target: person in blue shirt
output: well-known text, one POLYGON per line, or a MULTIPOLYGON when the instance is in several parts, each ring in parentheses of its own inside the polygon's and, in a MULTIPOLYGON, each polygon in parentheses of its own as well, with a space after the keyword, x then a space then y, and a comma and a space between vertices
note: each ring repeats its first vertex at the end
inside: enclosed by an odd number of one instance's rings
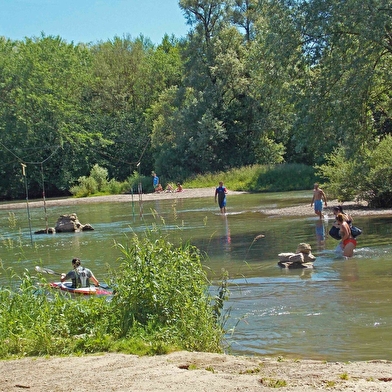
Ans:
POLYGON ((215 193, 215 201, 216 203, 218 199, 218 203, 220 208, 221 214, 226 213, 226 196, 228 192, 226 187, 224 187, 223 182, 219 182, 219 186, 216 188, 215 193))
POLYGON ((155 191, 158 186, 159 184, 159 178, 155 172, 152 172, 153 180, 153 186, 155 191))

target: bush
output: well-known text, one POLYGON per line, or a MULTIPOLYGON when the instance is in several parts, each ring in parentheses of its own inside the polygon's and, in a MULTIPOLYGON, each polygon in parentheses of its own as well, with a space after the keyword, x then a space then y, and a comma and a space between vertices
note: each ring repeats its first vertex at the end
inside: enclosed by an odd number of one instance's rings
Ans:
POLYGON ((99 192, 104 190, 106 187, 108 183, 108 170, 105 168, 101 167, 97 164, 95 164, 91 170, 90 173, 90 178, 94 179, 97 185, 97 189, 99 192))
POLYGON ((74 196, 79 197, 86 197, 96 193, 98 190, 98 185, 95 179, 91 177, 87 177, 83 176, 78 179, 78 185, 71 187, 70 191, 74 196))
POLYGON ((371 148, 365 148, 353 159, 347 158, 345 149, 341 148, 336 149, 333 153, 327 156, 327 164, 317 167, 318 173, 328 181, 325 187, 326 191, 334 196, 341 202, 355 199, 367 201, 370 207, 377 208, 392 208, 392 156, 390 152, 392 149, 392 136, 387 136, 379 143, 371 148))
POLYGON ((85 197, 96 194, 100 193, 101 194, 118 194, 122 192, 126 188, 126 184, 122 184, 114 179, 108 180, 108 170, 99 166, 98 164, 95 164, 90 172, 90 176, 88 177, 83 176, 78 179, 78 185, 71 187, 70 191, 74 196, 79 197, 85 197))
POLYGON ((117 292, 112 299, 91 296, 87 299, 67 296, 48 288, 44 276, 30 276, 27 271, 22 277, 17 276, 10 270, 5 271, 9 276, 9 286, 0 288, 0 359, 15 356, 65 355, 119 350, 134 354, 161 354, 174 349, 181 349, 214 352, 221 352, 221 340, 224 333, 220 315, 225 297, 225 290, 221 291, 215 302, 209 293, 209 283, 203 270, 199 249, 189 245, 175 247, 160 237, 155 240, 146 235, 142 240, 135 235, 126 246, 116 245, 121 251, 120 265, 111 272, 111 281, 117 292))
POLYGON ((355 161, 347 159, 345 149, 340 147, 336 149, 330 154, 326 156, 326 164, 316 167, 317 173, 323 178, 327 180, 327 184, 323 185, 324 189, 328 194, 330 198, 337 198, 341 202, 353 200, 359 193, 359 186, 361 179, 358 175, 362 169, 360 169, 355 161))
POLYGON ((148 176, 140 175, 139 177, 139 173, 135 171, 127 180, 128 186, 128 192, 132 192, 136 194, 138 193, 139 186, 139 182, 141 185, 142 193, 147 193, 154 192, 153 183, 152 177, 148 176))
POLYGON ((361 183, 360 192, 360 197, 368 202, 371 207, 378 208, 388 208, 392 207, 392 138, 389 134, 379 143, 375 149, 371 150, 368 154, 367 165, 368 171, 361 183))
POLYGON ((177 247, 167 242, 161 237, 154 240, 151 233, 140 239, 137 235, 133 236, 127 247, 117 244, 123 255, 120 260, 120 265, 112 272, 115 280, 117 293, 113 300, 114 308, 116 312, 115 318, 119 323, 118 327, 123 337, 133 334, 136 326, 141 326, 145 329, 159 330, 165 342, 188 350, 209 351, 220 351, 220 346, 223 330, 219 323, 212 300, 208 292, 209 283, 202 267, 200 253, 198 249, 188 244, 184 246, 177 247))
POLYGON ((226 172, 210 173, 199 175, 192 179, 185 182, 183 186, 190 187, 209 187, 216 186, 219 181, 224 181, 225 185, 230 189, 238 191, 265 192, 265 191, 272 192, 311 189, 313 185, 318 179, 315 175, 315 171, 313 167, 302 164, 279 164, 277 165, 255 165, 232 169, 226 172))

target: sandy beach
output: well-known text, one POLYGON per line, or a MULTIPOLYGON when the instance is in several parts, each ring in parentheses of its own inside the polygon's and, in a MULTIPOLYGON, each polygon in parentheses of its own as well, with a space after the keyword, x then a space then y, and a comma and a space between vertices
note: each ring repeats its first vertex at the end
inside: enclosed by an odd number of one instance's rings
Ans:
MULTIPOLYGON (((191 352, 182 351, 160 356, 144 357, 115 353, 110 353, 72 357, 50 357, 28 358, 0 361, 0 392, 12 392, 26 389, 32 392, 63 391, 76 391, 80 392, 96 390, 105 391, 178 391, 207 392, 262 391, 272 390, 289 391, 313 391, 320 390, 365 392, 372 391, 392 391, 392 362, 368 358, 370 361, 346 363, 318 361, 297 358, 267 357, 247 357, 222 354, 191 352)), ((186 189, 180 193, 142 194, 142 200, 150 200, 168 198, 211 197, 211 203, 214 197, 214 188, 186 189)), ((75 205, 83 203, 108 202, 121 202, 130 200, 131 195, 117 195, 78 199, 72 198, 52 200, 46 200, 47 205, 75 205)), ((260 211, 272 215, 276 214, 314 216, 309 203, 279 209, 260 211)), ((345 210, 355 215, 384 215, 391 214, 391 210, 372 210, 363 205, 352 203, 344 203, 345 210)), ((0 204, 0 209, 19 208, 26 208, 26 202, 0 204)), ((43 200, 29 202, 29 206, 33 208, 42 206, 43 200)), ((338 205, 337 201, 330 201, 329 206, 338 205)), ((229 195, 242 194, 229 191, 229 195)), ((138 201, 139 195, 133 195, 138 201)))
POLYGON ((185 352, 181 351, 165 355, 149 357, 111 353, 107 354, 72 357, 28 358, 0 362, 1 381, 0 392, 12 392, 27 389, 32 392, 46 392, 50 391, 63 392, 86 392, 95 390, 123 392, 166 391, 219 392, 280 390, 281 391, 312 391, 321 390, 366 392, 373 391, 392 391, 392 362, 377 361, 345 363, 304 360, 292 360, 281 358, 241 357, 222 354, 185 352))

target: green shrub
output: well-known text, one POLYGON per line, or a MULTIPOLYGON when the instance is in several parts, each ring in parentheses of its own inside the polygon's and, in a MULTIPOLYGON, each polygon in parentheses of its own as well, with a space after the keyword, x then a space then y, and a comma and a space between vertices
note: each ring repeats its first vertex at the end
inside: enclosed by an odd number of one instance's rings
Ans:
POLYGON ((337 198, 341 201, 353 200, 354 198, 367 201, 370 207, 376 208, 379 207, 388 208, 392 207, 392 156, 390 152, 392 149, 392 137, 388 136, 373 147, 366 147, 353 158, 349 158, 345 149, 341 148, 337 148, 334 152, 327 156, 327 163, 318 167, 317 166, 318 174, 328 180, 328 182, 325 187, 329 194, 337 198))
POLYGON ((326 192, 328 192, 329 198, 336 198, 341 202, 352 200, 358 195, 361 178, 360 174, 362 169, 360 169, 355 161, 347 159, 346 150, 340 147, 336 149, 330 154, 326 156, 326 164, 316 167, 317 173, 323 178, 327 180, 327 183, 323 186, 326 192))
POLYGON ((72 187, 71 187, 70 191, 74 196, 79 197, 86 197, 96 193, 98 190, 98 185, 94 178, 88 177, 83 176, 78 179, 79 184, 72 187))
POLYGON ((140 239, 136 234, 131 238, 127 247, 117 244, 123 255, 120 260, 120 264, 113 273, 116 284, 117 293, 113 300, 117 313, 115 318, 119 323, 118 327, 122 337, 128 336, 138 326, 159 332, 165 342, 188 350, 213 351, 219 351, 221 339, 223 332, 215 315, 212 299, 208 293, 209 282, 202 267, 200 253, 198 249, 188 244, 183 246, 177 247, 165 241, 162 237, 153 240, 151 233, 140 239))
POLYGON ((229 189, 239 191, 264 192, 272 192, 310 189, 318 179, 315 175, 314 168, 303 164, 280 164, 276 165, 255 165, 232 169, 226 172, 210 173, 195 176, 195 177, 184 182, 184 186, 189 188, 218 186, 216 185, 222 180, 229 189))
POLYGON ((114 179, 111 179, 106 185, 104 189, 102 190, 109 192, 107 193, 113 194, 113 195, 122 193, 125 187, 124 184, 123 184, 119 182, 114 179))
POLYGON ((360 197, 368 202, 371 207, 376 208, 382 207, 384 208, 388 208, 392 207, 392 140, 392 136, 388 135, 373 149, 368 154, 368 171, 361 184, 360 197))
POLYGON ((135 171, 136 172, 133 172, 132 176, 128 177, 126 182, 128 183, 128 192, 130 193, 132 192, 136 194, 138 193, 139 185, 140 184, 141 184, 141 188, 143 193, 149 193, 154 192, 153 183, 152 177, 148 176, 140 175, 139 177, 139 173, 135 171))
POLYGON ((107 185, 108 181, 108 170, 105 168, 101 167, 97 164, 95 164, 91 170, 90 173, 90 178, 94 179, 97 185, 97 190, 102 192, 107 185))
POLYGON ((120 350, 135 354, 160 354, 180 349, 216 352, 221 352, 221 341, 224 333, 220 315, 226 295, 225 290, 214 300, 209 293, 209 283, 202 267, 200 253, 197 248, 189 245, 175 247, 160 237, 153 239, 151 234, 140 239, 135 235, 126 246, 116 244, 121 251, 120 264, 110 273, 112 285, 116 288, 116 293, 111 299, 93 296, 87 298, 71 297, 49 288, 43 275, 32 276, 26 271, 22 277, 16 276, 12 271, 7 270, 9 285, 0 287, 0 359, 16 356, 67 355, 120 350))

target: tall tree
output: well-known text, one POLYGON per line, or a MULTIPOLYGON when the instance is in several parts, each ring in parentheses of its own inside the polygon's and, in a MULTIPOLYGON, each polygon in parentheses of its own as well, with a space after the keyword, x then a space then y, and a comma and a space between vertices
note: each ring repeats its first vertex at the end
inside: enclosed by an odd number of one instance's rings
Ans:
POLYGON ((364 143, 371 141, 376 133, 381 133, 389 128, 384 126, 390 122, 391 106, 390 94, 391 88, 391 25, 392 9, 389 1, 379 0, 367 0, 360 3, 356 1, 315 0, 308 3, 299 3, 296 14, 296 21, 303 38, 302 48, 308 61, 308 71, 303 77, 301 87, 302 97, 298 96, 296 107, 298 114, 293 136, 296 140, 296 149, 301 155, 308 154, 309 163, 322 162, 324 154, 330 152, 335 145, 342 145, 347 153, 347 158, 354 156, 364 143))
POLYGON ((3 150, 3 162, 9 161, 9 153, 20 161, 8 172, 13 174, 6 179, 12 189, 11 183, 20 180, 20 162, 29 164, 31 193, 36 194, 42 189, 40 168, 40 163, 44 162, 51 179, 49 187, 55 191, 68 189, 67 166, 73 164, 74 158, 89 138, 96 137, 87 132, 85 126, 87 119, 83 114, 81 97, 88 79, 90 58, 87 48, 65 43, 60 37, 42 37, 12 42, 12 51, 9 42, 3 49, 2 56, 8 56, 7 66, 4 70, 6 100, 2 102, 2 126, 0 139, 6 149, 3 150), (57 156, 52 156, 55 149, 60 147, 57 156))
POLYGON ((146 121, 146 113, 158 97, 161 91, 169 87, 173 84, 180 84, 182 75, 181 60, 176 40, 165 36, 161 44, 156 47, 150 41, 140 37, 134 40, 128 37, 121 39, 117 37, 112 41, 101 43, 92 48, 94 57, 95 81, 93 96, 93 103, 97 114, 94 126, 101 130, 107 140, 111 141, 105 148, 100 149, 101 160, 105 162, 104 166, 109 168, 110 176, 123 180, 136 169, 136 165, 143 156, 144 163, 142 167, 146 173, 154 168, 150 145, 151 127, 146 121))

